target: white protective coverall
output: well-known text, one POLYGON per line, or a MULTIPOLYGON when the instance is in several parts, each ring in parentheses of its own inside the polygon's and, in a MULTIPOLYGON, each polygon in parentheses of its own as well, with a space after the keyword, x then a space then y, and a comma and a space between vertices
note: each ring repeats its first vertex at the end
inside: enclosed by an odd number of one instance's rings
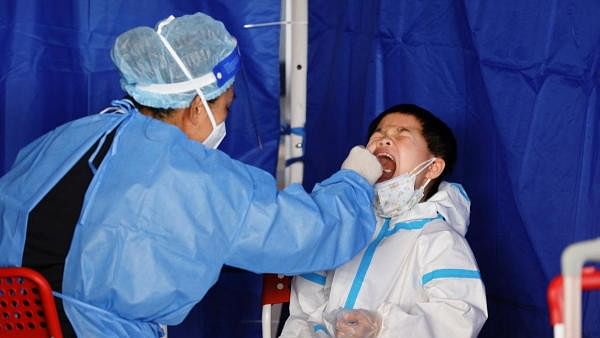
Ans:
POLYGON ((415 338, 442 337, 476 337, 487 318, 487 308, 484 288, 474 256, 464 236, 469 222, 470 202, 461 185, 442 182, 437 193, 428 200, 392 219, 378 217, 376 230, 370 244, 349 262, 334 270, 323 273, 304 274, 294 278, 290 304, 290 316, 286 323, 281 337, 334 337, 334 323, 327 322, 327 314, 338 309, 364 309, 375 312, 381 317, 382 323, 377 338, 395 338, 407 336, 415 338))

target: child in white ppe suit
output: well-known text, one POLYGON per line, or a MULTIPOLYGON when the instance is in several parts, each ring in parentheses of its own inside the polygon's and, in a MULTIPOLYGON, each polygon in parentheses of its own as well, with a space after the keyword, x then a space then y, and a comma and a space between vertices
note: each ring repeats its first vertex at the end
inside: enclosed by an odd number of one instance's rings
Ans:
POLYGON ((441 181, 443 177, 451 168, 456 156, 456 143, 450 129, 440 120, 428 111, 415 105, 398 105, 388 109, 371 123, 368 149, 376 155, 383 167, 383 174, 376 185, 374 207, 378 216, 375 233, 369 245, 349 262, 334 270, 300 275, 294 278, 290 304, 290 316, 285 325, 281 337, 395 338, 409 336, 415 338, 452 337, 476 337, 487 318, 485 291, 475 259, 464 236, 469 222, 470 202, 462 186, 441 181))

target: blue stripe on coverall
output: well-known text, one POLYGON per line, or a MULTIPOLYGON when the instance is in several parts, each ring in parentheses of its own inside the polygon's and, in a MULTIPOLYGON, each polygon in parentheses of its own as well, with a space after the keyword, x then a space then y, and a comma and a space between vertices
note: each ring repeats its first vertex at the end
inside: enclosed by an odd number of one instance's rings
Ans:
POLYGON ((465 278, 480 279, 480 272, 476 270, 458 269, 437 269, 423 275, 422 280, 422 284, 424 285, 434 279, 445 278, 465 278))
POLYGON ((326 276, 321 275, 316 273, 308 273, 300 275, 301 277, 314 283, 324 286, 326 282, 326 276))
POLYGON ((386 237, 395 234, 397 231, 402 229, 407 230, 416 230, 421 229, 428 223, 435 220, 442 219, 444 218, 440 215, 433 218, 427 218, 405 222, 400 222, 396 224, 392 228, 388 229, 390 218, 386 218, 384 223, 379 233, 373 242, 370 243, 365 252, 359 265, 356 275, 345 303, 344 308, 348 309, 352 309, 356 302, 358 295, 363 283, 367 271, 373 258, 376 249, 380 242, 386 237))

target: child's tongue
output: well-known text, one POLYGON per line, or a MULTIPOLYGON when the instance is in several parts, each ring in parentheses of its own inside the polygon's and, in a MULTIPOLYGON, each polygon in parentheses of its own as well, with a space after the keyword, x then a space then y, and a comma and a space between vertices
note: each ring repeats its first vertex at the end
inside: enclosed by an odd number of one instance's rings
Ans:
POLYGON ((396 163, 388 157, 386 156, 381 155, 376 157, 382 166, 383 170, 383 172, 377 183, 385 181, 393 177, 394 174, 396 169, 396 163))

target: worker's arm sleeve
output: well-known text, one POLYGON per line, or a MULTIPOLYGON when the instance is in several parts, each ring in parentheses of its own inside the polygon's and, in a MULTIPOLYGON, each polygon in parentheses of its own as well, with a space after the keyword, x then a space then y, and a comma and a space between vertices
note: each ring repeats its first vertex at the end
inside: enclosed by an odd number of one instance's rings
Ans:
POLYGON ((385 303, 378 307, 378 312, 383 318, 381 331, 378 337, 383 338, 399 337, 404 332, 414 337, 428 338, 439 337, 459 338, 476 337, 487 318, 487 308, 484 287, 475 260, 465 239, 457 234, 450 231, 442 231, 421 237, 417 243, 419 271, 415 271, 421 278, 423 300, 411 306, 403 306, 399 304, 385 303))
POLYGON ((366 180, 355 172, 350 170, 341 170, 320 184, 309 195, 299 184, 294 184, 279 192, 275 188, 275 182, 271 176, 255 174, 253 195, 245 215, 232 241, 230 254, 224 263, 260 273, 265 272, 295 274, 332 269, 349 260, 368 243, 375 225, 375 218, 372 208, 373 189, 366 180))
POLYGON ((330 337, 329 333, 323 322, 322 316, 328 299, 331 282, 331 278, 327 278, 326 274, 322 272, 316 273, 308 273, 294 277, 291 292, 289 310, 290 314, 285 324, 282 334, 279 338, 330 337))

